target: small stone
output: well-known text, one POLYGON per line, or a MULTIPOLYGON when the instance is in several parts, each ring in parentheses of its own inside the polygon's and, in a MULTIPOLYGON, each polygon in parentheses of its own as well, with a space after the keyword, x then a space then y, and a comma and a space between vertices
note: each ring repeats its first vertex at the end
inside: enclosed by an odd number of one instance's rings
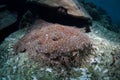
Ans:
POLYGON ((13 69, 13 73, 15 73, 17 68, 17 66, 14 66, 13 69))
POLYGON ((108 77, 104 77, 104 80, 110 80, 110 78, 108 77))
POLYGON ((97 64, 94 69, 95 70, 99 70, 97 71, 101 72, 101 69, 97 64))
POLYGON ((52 72, 52 69, 51 68, 47 68, 46 71, 51 72, 52 72))
POLYGON ((32 77, 32 80, 38 80, 34 74, 32 77))
POLYGON ((108 69, 105 69, 103 72, 104 74, 108 72, 108 69))
POLYGON ((1 79, 4 80, 8 80, 6 78, 2 77, 1 79))
POLYGON ((93 58, 91 58, 90 61, 91 64, 97 64, 97 61, 93 58))
POLYGON ((98 34, 98 31, 94 32, 97 34, 98 34))

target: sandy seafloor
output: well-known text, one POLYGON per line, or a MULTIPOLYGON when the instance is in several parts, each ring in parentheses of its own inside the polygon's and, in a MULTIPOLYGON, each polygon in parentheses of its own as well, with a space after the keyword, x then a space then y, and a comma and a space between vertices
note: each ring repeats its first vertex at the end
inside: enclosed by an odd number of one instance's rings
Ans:
POLYGON ((59 73, 55 70, 52 68, 48 67, 44 67, 39 64, 36 62, 35 62, 29 58, 28 57, 27 53, 22 53, 16 54, 13 49, 13 45, 26 33, 26 30, 24 29, 19 30, 11 34, 7 37, 6 38, 0 46, 0 80, 120 80, 120 34, 118 34, 108 30, 102 26, 99 22, 93 21, 93 25, 91 27, 91 32, 89 33, 85 33, 92 39, 93 43, 93 47, 95 48, 95 52, 92 54, 90 56, 89 64, 82 66, 79 68, 73 68, 71 72, 71 76, 67 77, 66 72, 67 71, 62 70, 61 73, 59 73), (114 60, 113 58, 114 56, 114 60))

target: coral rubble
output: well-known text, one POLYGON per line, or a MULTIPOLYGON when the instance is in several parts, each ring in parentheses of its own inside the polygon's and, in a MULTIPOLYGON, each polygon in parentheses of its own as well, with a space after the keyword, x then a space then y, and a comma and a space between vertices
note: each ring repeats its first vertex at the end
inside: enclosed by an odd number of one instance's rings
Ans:
POLYGON ((81 32, 79 28, 72 27, 60 25, 61 24, 56 24, 48 23, 44 21, 38 20, 33 26, 31 30, 22 38, 18 41, 14 47, 14 48, 16 51, 17 52, 22 52, 27 51, 30 57, 34 60, 39 62, 43 62, 50 65, 60 67, 66 67, 68 68, 73 67, 80 66, 87 56, 91 53, 92 49, 92 44, 90 38, 88 36, 81 32))

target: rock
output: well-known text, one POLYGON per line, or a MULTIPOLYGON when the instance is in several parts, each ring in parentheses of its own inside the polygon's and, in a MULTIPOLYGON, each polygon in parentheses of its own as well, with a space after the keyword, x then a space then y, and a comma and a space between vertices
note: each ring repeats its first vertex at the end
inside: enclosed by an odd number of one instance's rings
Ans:
POLYGON ((6 9, 6 5, 0 5, 0 11, 2 11, 6 9))
POLYGON ((28 7, 31 12, 36 16, 36 15, 40 17, 38 18, 40 18, 46 21, 54 23, 57 23, 70 26, 84 27, 86 28, 86 32, 90 32, 90 30, 89 26, 92 24, 91 19, 91 18, 87 12, 82 6, 81 4, 74 0, 75 1, 71 0, 28 0, 28 7))
POLYGON ((13 24, 17 21, 17 15, 12 13, 7 10, 0 12, 0 30, 2 30, 4 28, 8 27, 13 24))
MULTIPOLYGON (((59 9, 58 10, 58 11, 62 11, 60 10, 62 8, 63 8, 67 10, 67 14, 72 15, 78 17, 82 17, 91 19, 91 18, 87 12, 85 10, 81 4, 76 1, 78 0, 27 0, 32 2, 36 1, 36 2, 41 4, 44 5, 48 6, 49 7, 56 7, 61 8, 59 9)), ((64 13, 64 10, 63 11, 64 13)))
POLYGON ((30 10, 35 18, 36 18, 36 17, 44 20, 49 22, 62 24, 65 25, 73 26, 82 27, 86 27, 86 32, 90 32, 90 30, 89 26, 90 26, 92 22, 91 23, 91 18, 87 12, 83 7, 81 4, 76 1, 72 0, 64 0, 66 1, 62 0, 61 1, 57 0, 13 0, 11 1, 7 0, 5 4, 7 5, 7 8, 9 11, 17 13, 18 17, 18 23, 20 22, 23 16, 26 12, 26 11, 30 10))
POLYGON ((16 25, 17 21, 17 15, 13 13, 11 13, 11 12, 7 10, 4 10, 0 12, 0 44, 5 38, 6 37, 11 33, 17 29, 17 23, 16 25))

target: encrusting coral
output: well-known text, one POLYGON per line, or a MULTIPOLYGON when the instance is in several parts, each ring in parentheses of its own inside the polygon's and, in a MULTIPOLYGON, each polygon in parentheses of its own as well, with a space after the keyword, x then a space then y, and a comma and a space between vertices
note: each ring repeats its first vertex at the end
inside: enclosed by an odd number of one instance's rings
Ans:
POLYGON ((88 36, 81 32, 79 28, 72 27, 60 25, 61 24, 56 24, 48 23, 44 21, 38 20, 33 26, 31 30, 22 38, 15 44, 14 48, 16 51, 17 52, 22 52, 27 51, 30 57, 31 58, 36 61, 40 62, 44 62, 47 66, 48 65, 59 67, 66 67, 68 68, 73 67, 80 66, 87 56, 91 53, 92 49, 92 44, 89 37, 88 36))

